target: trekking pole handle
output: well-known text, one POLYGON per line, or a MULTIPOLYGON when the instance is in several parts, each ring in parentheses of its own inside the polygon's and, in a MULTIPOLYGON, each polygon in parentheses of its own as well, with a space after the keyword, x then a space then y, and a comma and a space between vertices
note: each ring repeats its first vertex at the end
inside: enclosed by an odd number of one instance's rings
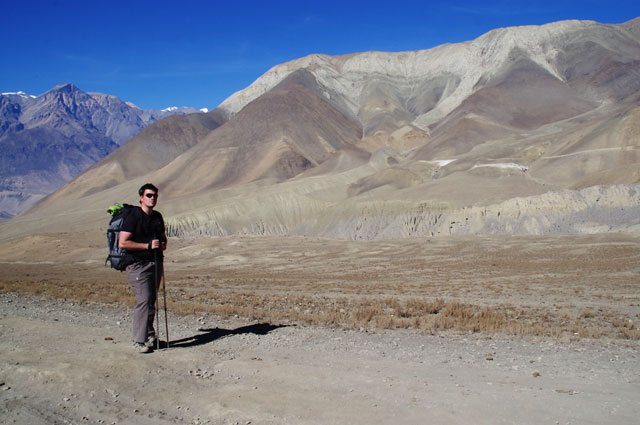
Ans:
POLYGON ((148 243, 148 249, 151 250, 156 250, 161 249, 162 245, 161 241, 158 239, 154 239, 148 243), (153 243, 157 241, 157 245, 156 243, 153 243))
POLYGON ((149 249, 152 250, 161 250, 162 246, 162 242, 160 238, 157 234, 154 234, 153 237, 152 241, 149 242, 149 249), (154 245, 156 245, 155 243, 157 240, 157 246, 154 245))

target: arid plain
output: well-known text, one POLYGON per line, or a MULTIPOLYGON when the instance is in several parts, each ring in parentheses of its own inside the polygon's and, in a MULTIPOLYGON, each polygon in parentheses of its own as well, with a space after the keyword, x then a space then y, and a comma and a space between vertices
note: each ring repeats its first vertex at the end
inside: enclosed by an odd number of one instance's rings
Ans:
MULTIPOLYGON (((592 235, 457 237, 384 241, 341 241, 326 239, 294 237, 235 237, 170 240, 166 268, 167 294, 173 314, 213 314, 347 328, 406 328, 428 333, 447 330, 561 337, 567 339, 604 337, 625 340, 640 340, 640 294, 638 290, 640 271, 640 236, 630 233, 592 235)), ((125 274, 103 267, 104 248, 98 234, 86 249, 70 234, 32 236, 0 245, 0 255, 3 261, 0 277, 3 290, 91 303, 131 305, 132 300, 125 274)))
POLYGON ((640 377, 637 370, 640 310, 640 235, 628 233, 594 235, 457 237, 379 241, 348 241, 295 237, 235 237, 170 240, 165 271, 172 348, 147 355, 136 354, 130 345, 130 309, 134 300, 125 275, 105 267, 102 233, 32 235, 0 245, 1 380, 0 407, 6 423, 183 423, 196 424, 369 423, 633 423, 639 412, 640 377))

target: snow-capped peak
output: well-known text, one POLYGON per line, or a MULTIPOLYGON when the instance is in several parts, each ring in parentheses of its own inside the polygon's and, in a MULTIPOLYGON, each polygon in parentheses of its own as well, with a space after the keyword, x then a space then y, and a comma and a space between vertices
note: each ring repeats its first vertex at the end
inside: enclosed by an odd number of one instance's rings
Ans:
POLYGON ((16 95, 20 96, 24 98, 30 98, 32 99, 37 97, 33 95, 29 95, 22 91, 17 91, 19 92, 12 92, 0 93, 2 95, 16 95))
POLYGON ((200 112, 205 113, 209 111, 207 108, 197 109, 190 107, 185 106, 181 107, 172 106, 161 110, 161 112, 170 113, 191 113, 200 112))

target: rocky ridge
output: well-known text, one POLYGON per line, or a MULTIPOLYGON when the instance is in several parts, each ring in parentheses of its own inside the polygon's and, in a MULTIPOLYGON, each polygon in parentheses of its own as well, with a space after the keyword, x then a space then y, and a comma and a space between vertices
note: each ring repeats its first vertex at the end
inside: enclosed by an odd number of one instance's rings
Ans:
POLYGON ((168 116, 198 112, 192 108, 182 108, 169 111, 145 110, 124 102, 114 96, 105 94, 84 92, 72 84, 61 84, 39 96, 31 96, 21 92, 0 95, 0 199, 0 218, 9 218, 27 208, 48 194, 58 189, 92 165, 124 144, 145 127, 168 116))

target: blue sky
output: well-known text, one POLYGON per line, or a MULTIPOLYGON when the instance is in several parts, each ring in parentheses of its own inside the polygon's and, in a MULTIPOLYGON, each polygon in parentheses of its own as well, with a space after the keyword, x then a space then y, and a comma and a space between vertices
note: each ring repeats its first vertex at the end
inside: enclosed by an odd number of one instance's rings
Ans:
POLYGON ((539 25, 565 19, 594 20, 603 23, 621 23, 640 16, 640 0, 527 1, 511 0, 434 2, 428 1, 275 1, 138 1, 0 0, 0 92, 24 91, 38 96, 60 83, 71 82, 83 90, 112 94, 145 108, 164 108, 170 106, 189 106, 212 109, 233 93, 246 87, 274 65, 314 53, 334 55, 368 51, 397 51, 426 49, 442 44, 471 40, 495 28, 522 25, 539 25))

